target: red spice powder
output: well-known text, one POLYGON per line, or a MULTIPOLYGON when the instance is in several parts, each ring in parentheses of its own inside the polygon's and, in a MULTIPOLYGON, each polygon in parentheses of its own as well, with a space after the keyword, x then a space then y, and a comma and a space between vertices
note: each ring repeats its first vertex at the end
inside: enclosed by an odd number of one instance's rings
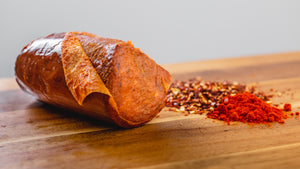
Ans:
POLYGON ((207 114, 207 117, 215 119, 226 121, 229 125, 231 121, 238 121, 246 123, 264 123, 275 122, 284 123, 284 119, 288 116, 280 109, 276 108, 265 102, 249 92, 244 93, 239 93, 233 96, 228 96, 223 98, 223 102, 216 108, 212 111, 207 114))
POLYGON ((299 115, 299 112, 295 112, 296 115, 299 115))
POLYGON ((284 105, 284 111, 291 111, 291 104, 287 103, 285 104, 284 105))

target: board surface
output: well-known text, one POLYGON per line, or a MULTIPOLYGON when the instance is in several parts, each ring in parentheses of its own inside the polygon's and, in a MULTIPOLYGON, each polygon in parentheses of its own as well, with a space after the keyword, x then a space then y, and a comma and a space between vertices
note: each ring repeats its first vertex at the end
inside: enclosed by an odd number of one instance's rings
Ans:
MULTIPOLYGON (((241 123, 233 123, 229 125, 223 122, 206 119, 204 115, 192 115, 186 116, 179 112, 172 112, 165 108, 157 117, 147 124, 141 127, 132 129, 121 129, 115 126, 106 124, 92 119, 40 103, 20 90, 13 78, 0 79, 0 168, 126 168, 272 168, 300 168, 300 118, 290 117, 283 125, 276 123, 269 125, 249 125, 241 123)), ((291 103, 293 112, 300 111, 300 52, 293 52, 258 56, 175 64, 163 66, 173 75, 174 80, 185 80, 199 76, 204 80, 223 81, 223 80, 236 81, 249 84, 257 83, 259 89, 268 92, 271 88, 282 93, 282 97, 276 96, 272 99, 273 103, 291 103)))

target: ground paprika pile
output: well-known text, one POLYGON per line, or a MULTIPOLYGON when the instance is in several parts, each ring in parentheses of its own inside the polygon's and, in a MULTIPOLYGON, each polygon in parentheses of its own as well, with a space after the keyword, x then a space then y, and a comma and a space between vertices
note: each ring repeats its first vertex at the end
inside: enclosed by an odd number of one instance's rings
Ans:
POLYGON ((222 103, 218 105, 218 107, 208 113, 206 117, 216 119, 226 121, 229 125, 231 121, 238 121, 246 123, 264 123, 275 122, 284 123, 284 119, 288 117, 282 110, 272 106, 257 97, 249 92, 239 93, 233 96, 224 97, 222 103))

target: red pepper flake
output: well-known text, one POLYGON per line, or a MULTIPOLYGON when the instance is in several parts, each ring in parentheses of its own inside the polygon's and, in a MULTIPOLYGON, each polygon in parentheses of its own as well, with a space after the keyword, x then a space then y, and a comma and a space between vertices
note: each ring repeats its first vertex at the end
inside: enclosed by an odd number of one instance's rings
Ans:
POLYGON ((295 114, 291 112, 290 115, 293 116, 295 114))
POLYGON ((5 128, 7 126, 5 125, 1 125, 1 127, 5 128))
POLYGON ((295 112, 296 115, 299 115, 299 112, 295 112))
POLYGON ((222 103, 220 103, 218 107, 208 113, 207 116, 209 118, 221 120, 226 121, 229 125, 231 121, 238 121, 246 123, 268 123, 273 122, 284 123, 284 119, 288 116, 281 110, 265 102, 253 94, 247 92, 244 93, 239 93, 233 96, 228 96, 224 98, 222 103), (226 102, 224 101, 226 98, 226 102))
POLYGON ((291 111, 291 104, 290 103, 286 103, 285 105, 284 103, 284 111, 291 111))

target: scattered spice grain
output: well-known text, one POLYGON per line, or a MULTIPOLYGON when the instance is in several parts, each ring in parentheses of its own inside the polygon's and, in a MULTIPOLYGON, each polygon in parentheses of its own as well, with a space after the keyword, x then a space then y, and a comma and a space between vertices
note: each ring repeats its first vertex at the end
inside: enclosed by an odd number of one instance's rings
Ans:
POLYGON ((290 103, 286 103, 285 105, 284 103, 284 111, 291 111, 291 104, 290 103))

